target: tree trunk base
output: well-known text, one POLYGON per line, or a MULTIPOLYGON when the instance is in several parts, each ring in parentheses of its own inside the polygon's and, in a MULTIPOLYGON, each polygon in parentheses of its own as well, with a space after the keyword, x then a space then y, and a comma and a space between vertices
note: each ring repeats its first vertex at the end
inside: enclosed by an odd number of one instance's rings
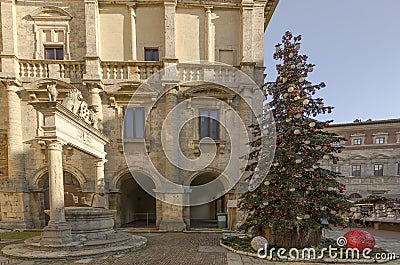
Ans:
POLYGON ((268 245, 272 245, 275 247, 294 248, 298 248, 298 249, 307 247, 316 246, 320 245, 322 233, 321 229, 317 229, 313 230, 308 233, 304 231, 296 232, 298 231, 291 231, 283 232, 277 229, 265 228, 260 231, 259 235, 264 237, 268 240, 268 245))

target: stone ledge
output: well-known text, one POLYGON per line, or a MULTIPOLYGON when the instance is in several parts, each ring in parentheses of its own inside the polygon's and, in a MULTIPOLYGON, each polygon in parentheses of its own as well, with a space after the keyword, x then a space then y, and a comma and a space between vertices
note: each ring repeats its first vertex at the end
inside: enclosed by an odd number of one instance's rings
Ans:
POLYGON ((2 253, 7 256, 30 259, 58 259, 73 258, 90 257, 101 256, 109 254, 126 253, 124 252, 136 251, 143 248, 147 245, 147 239, 144 237, 122 233, 118 233, 123 237, 130 236, 131 239, 122 244, 119 242, 104 242, 104 240, 98 244, 93 243, 89 248, 85 246, 78 246, 74 248, 62 249, 36 248, 32 248, 28 245, 24 244, 16 244, 7 246, 2 249, 2 253), (94 244, 98 247, 93 248, 94 244))

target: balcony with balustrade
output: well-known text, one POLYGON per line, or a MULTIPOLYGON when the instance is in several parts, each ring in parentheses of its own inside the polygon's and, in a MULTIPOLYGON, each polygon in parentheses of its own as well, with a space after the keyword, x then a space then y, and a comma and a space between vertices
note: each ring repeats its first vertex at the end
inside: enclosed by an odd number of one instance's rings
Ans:
MULTIPOLYGON (((86 61, 52 60, 24 59, 16 59, 16 75, 22 83, 27 83, 48 78, 59 79, 72 84, 77 84, 82 83, 87 70, 86 61)), ((156 78, 162 78, 162 71, 164 68, 164 63, 159 61, 99 61, 99 73, 104 84, 109 85, 122 82, 132 81, 141 82, 156 74, 156 78)), ((206 80, 221 83, 235 85, 239 80, 237 72, 233 67, 216 64, 178 63, 173 65, 176 78, 184 82, 194 82, 206 80)), ((5 68, 2 61, 2 69, 5 68)))

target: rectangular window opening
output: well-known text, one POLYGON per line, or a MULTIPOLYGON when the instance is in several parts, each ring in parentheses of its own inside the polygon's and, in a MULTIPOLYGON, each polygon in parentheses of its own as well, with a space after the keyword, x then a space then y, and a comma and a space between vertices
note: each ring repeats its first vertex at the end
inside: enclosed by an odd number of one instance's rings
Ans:
POLYGON ((361 165, 352 165, 352 176, 361 176, 361 165))
POLYGON ((50 60, 64 60, 64 50, 62 46, 55 46, 49 47, 51 46, 46 46, 45 45, 44 50, 45 59, 50 60))
POLYGON ((205 137, 209 137, 214 140, 218 140, 220 139, 219 134, 220 136, 219 119, 219 111, 215 109, 201 109, 200 111, 199 124, 199 129, 200 139, 204 138, 205 137))
POLYGON ((142 107, 128 107, 130 108, 126 108, 125 112, 124 125, 124 138, 143 139, 145 138, 145 109, 142 107))
POLYGON ((159 61, 159 52, 158 48, 145 48, 145 61, 159 61))
POLYGON ((374 167, 374 176, 383 176, 383 164, 375 164, 374 167))

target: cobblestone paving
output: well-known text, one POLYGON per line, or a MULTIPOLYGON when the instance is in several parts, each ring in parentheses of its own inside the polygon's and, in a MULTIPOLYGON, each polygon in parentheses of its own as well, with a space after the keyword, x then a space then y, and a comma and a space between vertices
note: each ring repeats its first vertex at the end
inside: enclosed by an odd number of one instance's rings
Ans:
MULTIPOLYGON (((0 256, 0 264, 37 265, 64 265, 71 264, 106 265, 110 264, 115 265, 150 265, 154 264, 193 265, 256 265, 322 265, 327 263, 284 262, 269 261, 228 252, 219 247, 219 241, 223 234, 211 233, 147 233, 145 234, 138 234, 148 238, 148 245, 145 249, 135 252, 110 256, 94 258, 84 258, 77 260, 53 261, 29 261, 13 260, 9 263, 5 263, 7 259, 0 256)), ((364 229, 374 234, 377 242, 377 246, 400 254, 400 233, 387 231, 368 229, 364 229)), ((332 238, 336 238, 345 234, 349 229, 341 229, 333 231, 327 231, 325 235, 332 238)), ((396 260, 385 264, 390 265, 399 265, 400 261, 396 260)), ((366 263, 346 263, 351 265, 362 264, 366 263)), ((333 264, 342 265, 338 263, 333 264)))

